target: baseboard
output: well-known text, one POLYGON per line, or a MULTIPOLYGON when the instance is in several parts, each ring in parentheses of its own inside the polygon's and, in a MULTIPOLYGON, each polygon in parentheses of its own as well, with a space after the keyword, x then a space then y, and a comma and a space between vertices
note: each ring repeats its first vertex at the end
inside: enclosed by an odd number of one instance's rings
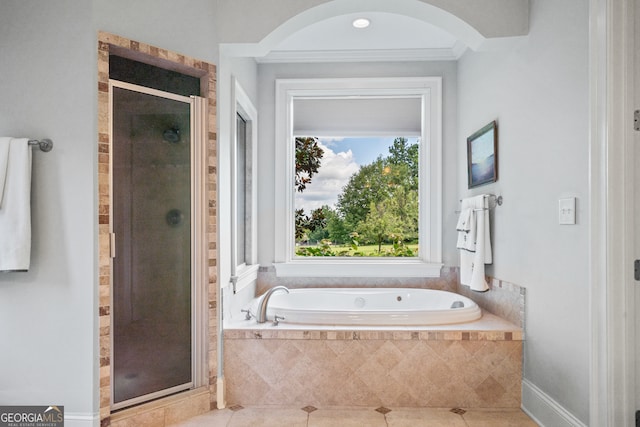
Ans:
POLYGON ((64 422, 65 427, 97 427, 100 425, 99 414, 97 413, 71 413, 65 411, 64 422))
POLYGON ((552 398, 532 383, 525 379, 522 380, 522 410, 542 427, 588 427, 582 422, 573 415, 552 398))
POLYGON ((222 377, 218 377, 217 380, 217 391, 216 395, 217 401, 217 409, 224 409, 226 406, 226 400, 225 391, 224 378, 222 377))

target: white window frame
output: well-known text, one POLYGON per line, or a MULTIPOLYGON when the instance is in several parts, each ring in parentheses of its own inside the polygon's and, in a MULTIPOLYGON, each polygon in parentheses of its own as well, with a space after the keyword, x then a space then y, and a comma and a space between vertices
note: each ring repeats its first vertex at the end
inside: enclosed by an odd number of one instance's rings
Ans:
POLYGON ((406 78, 348 78, 326 79, 276 79, 275 122, 275 260, 274 265, 277 276, 284 277, 439 277, 442 263, 442 77, 410 77, 406 78), (319 97, 343 98, 364 97, 420 97, 422 101, 419 180, 420 184, 419 233, 420 249, 418 258, 298 257, 294 255, 295 244, 294 195, 294 160, 295 156, 293 126, 293 103, 295 98, 315 98, 319 97))
POLYGON ((246 93, 236 79, 232 77, 232 109, 231 122, 232 126, 231 163, 231 280, 234 294, 256 280, 259 267, 257 260, 257 163, 258 119, 257 110, 246 93), (236 120, 239 113, 246 122, 246 171, 237 171, 237 149, 238 143, 237 124, 236 120), (245 210, 248 224, 239 224, 237 220, 237 190, 238 182, 237 173, 246 173, 246 189, 249 194, 244 196, 246 201, 245 210), (239 263, 237 258, 238 238, 237 227, 245 226, 245 263, 239 263))

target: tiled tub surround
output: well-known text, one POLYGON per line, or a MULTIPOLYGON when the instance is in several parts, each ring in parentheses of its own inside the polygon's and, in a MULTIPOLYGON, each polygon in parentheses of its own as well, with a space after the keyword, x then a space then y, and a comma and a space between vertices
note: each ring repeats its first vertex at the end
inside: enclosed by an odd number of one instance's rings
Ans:
POLYGON ((526 288, 505 281, 490 277, 486 277, 489 285, 489 291, 485 292, 477 292, 470 290, 469 286, 461 285, 458 286, 456 292, 473 300, 483 309, 519 326, 524 330, 525 328, 525 310, 526 288))
POLYGON ((403 328, 366 327, 313 329, 308 326, 281 325, 276 327, 266 324, 247 328, 226 330, 224 358, 227 404, 257 405, 370 406, 519 408, 521 400, 522 329, 486 312, 481 320, 466 324, 403 328))

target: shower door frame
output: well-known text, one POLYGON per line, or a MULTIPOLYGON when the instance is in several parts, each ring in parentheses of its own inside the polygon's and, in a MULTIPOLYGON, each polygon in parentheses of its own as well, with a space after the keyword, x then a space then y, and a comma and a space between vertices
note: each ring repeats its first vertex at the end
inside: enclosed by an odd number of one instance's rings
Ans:
MULTIPOLYGON (((113 89, 118 88, 189 104, 190 112, 190 151, 191 233, 191 263, 191 382, 116 403, 114 403, 115 385, 112 380, 110 391, 110 406, 112 411, 140 404, 183 391, 194 389, 207 384, 208 369, 207 362, 207 340, 208 326, 207 317, 208 253, 206 240, 208 207, 206 181, 208 171, 207 162, 207 132, 206 128, 207 108, 207 98, 192 95, 188 97, 109 78, 109 127, 110 131, 109 150, 113 154, 113 117, 113 89)), ((111 290, 114 284, 113 261, 115 257, 115 244, 114 221, 110 221, 110 227, 111 290)), ((114 218, 113 206, 114 190, 113 155, 109 159, 110 190, 109 194, 110 218, 114 218)), ((114 349, 114 333, 110 337, 111 358, 113 359, 114 349)), ((110 363, 111 379, 115 378, 114 371, 114 363, 110 363)), ((110 293, 110 307, 114 307, 114 292, 110 293)), ((114 323, 114 309, 110 312, 112 326, 114 323)))

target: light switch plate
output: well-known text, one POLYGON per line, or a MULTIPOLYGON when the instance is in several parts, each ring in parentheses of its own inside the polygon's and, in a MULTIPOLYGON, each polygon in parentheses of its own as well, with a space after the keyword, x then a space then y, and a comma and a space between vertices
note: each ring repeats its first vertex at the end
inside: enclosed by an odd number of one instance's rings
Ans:
POLYGON ((564 198, 559 200, 559 224, 564 225, 576 225, 576 197, 570 198, 564 198))

